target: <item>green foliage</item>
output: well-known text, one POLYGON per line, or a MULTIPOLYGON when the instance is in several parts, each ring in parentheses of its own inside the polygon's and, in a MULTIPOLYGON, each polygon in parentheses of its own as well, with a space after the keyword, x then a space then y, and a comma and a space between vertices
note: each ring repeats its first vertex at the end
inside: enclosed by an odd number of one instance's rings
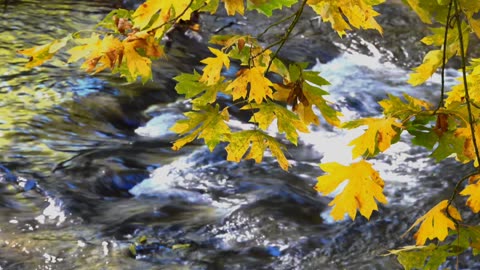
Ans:
MULTIPOLYGON (((330 203, 334 220, 342 220, 346 214, 355 220, 357 211, 368 219, 377 208, 377 202, 386 204, 387 200, 383 193, 384 180, 366 159, 386 151, 398 140, 404 129, 410 134, 413 143, 433 150, 431 156, 438 162, 453 156, 460 162, 479 165, 480 155, 477 143, 480 139, 480 59, 474 59, 467 65, 468 45, 471 38, 480 36, 480 1, 464 0, 403 0, 417 14, 422 22, 430 25, 431 34, 420 41, 434 48, 425 55, 422 65, 415 68, 408 81, 413 85, 423 84, 453 57, 461 57, 463 75, 451 89, 446 89, 443 81, 439 94, 441 100, 437 106, 405 94, 403 98, 391 95, 379 103, 383 109, 383 117, 358 119, 342 124, 339 119, 341 115, 325 97, 329 93, 321 88, 329 82, 314 71, 305 71, 305 64, 299 63, 284 64, 277 55, 301 16, 304 8, 310 7, 341 36, 353 29, 371 29, 384 33, 375 18, 380 14, 374 8, 385 0, 247 0, 209 0, 147 0, 135 10, 117 9, 107 15, 87 37, 77 33, 39 46, 18 52, 30 58, 27 67, 32 68, 42 64, 71 42, 69 62, 84 61, 80 67, 92 73, 110 70, 132 82, 139 80, 145 82, 152 79, 151 61, 164 55, 161 38, 178 23, 188 21, 195 12, 216 13, 220 5, 224 6, 228 15, 244 14, 246 10, 255 10, 270 17, 274 10, 293 7, 297 8, 296 12, 284 21, 291 20, 287 32, 281 39, 271 44, 264 45, 248 34, 213 36, 209 41, 217 47, 209 49, 213 55, 201 61, 205 66, 202 71, 179 75, 174 78, 177 82, 175 89, 193 103, 192 111, 185 113, 186 118, 177 122, 171 129, 181 136, 172 145, 177 150, 196 139, 202 139, 211 151, 221 142, 226 142, 227 160, 238 162, 247 158, 262 162, 265 151, 269 150, 282 169, 287 170, 290 166, 283 152, 285 147, 266 131, 276 119, 278 131, 294 144, 298 144, 299 132, 309 132, 310 125, 319 125, 321 116, 332 126, 347 129, 364 127, 364 133, 351 142, 353 158, 359 160, 349 165, 342 165, 334 162, 320 165, 327 174, 318 178, 316 189, 325 195, 333 192, 345 182, 345 187, 330 203), (232 132, 229 127, 229 106, 221 109, 216 99, 219 93, 229 96, 241 110, 251 111, 252 130, 232 132), (231 60, 239 62, 241 67, 233 79, 222 77, 222 70, 229 69, 231 60), (281 82, 273 83, 267 75, 274 73, 282 78, 281 82), (444 91, 449 96, 444 100, 444 91)), ((449 257, 471 250, 476 254, 480 251, 480 228, 460 223, 462 214, 451 204, 457 195, 468 196, 466 205, 475 213, 480 212, 480 185, 477 171, 460 179, 450 199, 442 201, 417 220, 409 230, 420 226, 415 236, 416 245, 391 251, 406 269, 436 269, 449 257), (431 240, 438 240, 439 244, 424 245, 431 240), (464 189, 458 188, 468 179, 464 189), (456 235, 456 241, 448 242, 456 235)))

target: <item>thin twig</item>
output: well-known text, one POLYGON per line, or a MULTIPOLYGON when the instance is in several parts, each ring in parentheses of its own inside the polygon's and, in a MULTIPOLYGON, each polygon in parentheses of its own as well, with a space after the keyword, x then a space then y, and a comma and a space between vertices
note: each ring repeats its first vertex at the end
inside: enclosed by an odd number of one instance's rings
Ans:
POLYGON ((303 0, 300 7, 295 14, 295 17, 293 21, 290 25, 284 37, 279 45, 279 46, 271 58, 267 67, 266 72, 268 72, 272 64, 274 59, 275 59, 289 37, 299 20, 303 12, 303 10, 307 2, 307 0, 303 0))
MULTIPOLYGON (((472 141, 474 146, 477 162, 480 162, 480 154, 475 134, 475 120, 473 115, 471 106, 467 80, 466 67, 466 60, 464 44, 463 39, 463 33, 461 28, 461 24, 458 0, 452 0, 454 1, 457 26, 459 38, 461 57, 462 74, 465 93, 465 97, 468 111, 470 128, 472 136, 472 141)), ((478 170, 480 170, 480 166, 478 166, 478 170)))
POLYGON ((260 34, 255 38, 258 40, 273 27, 278 25, 286 21, 287 21, 293 17, 296 16, 296 13, 294 13, 286 17, 285 18, 271 24, 260 34))
POLYGON ((448 32, 450 27, 449 24, 453 0, 451 0, 449 4, 449 6, 445 28, 445 32, 443 46, 442 66, 441 77, 441 95, 439 103, 436 110, 435 109, 434 114, 442 107, 444 106, 445 88, 445 69, 447 57, 446 54, 447 48, 448 32))

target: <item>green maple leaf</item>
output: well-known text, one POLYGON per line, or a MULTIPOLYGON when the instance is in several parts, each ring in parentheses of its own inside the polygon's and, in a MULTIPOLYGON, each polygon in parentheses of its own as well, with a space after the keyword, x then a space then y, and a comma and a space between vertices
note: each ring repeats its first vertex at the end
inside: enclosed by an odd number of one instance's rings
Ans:
MULTIPOLYGON (((320 88, 312 85, 304 81, 303 86, 303 93, 309 104, 310 109, 313 103, 320 111, 325 120, 330 124, 334 126, 340 126, 340 121, 338 117, 343 115, 328 105, 327 101, 321 96, 326 95, 329 93, 320 88)), ((326 80, 322 78, 317 75, 314 77, 307 72, 305 72, 304 75, 307 80, 318 85, 322 85, 329 84, 326 80)), ((317 124, 319 123, 318 118, 316 119, 314 118, 313 122, 317 124)), ((303 119, 307 119, 304 116, 303 119)))
POLYGON ((464 137, 456 137, 453 132, 445 132, 439 139, 437 148, 432 152, 431 156, 438 162, 447 158, 452 154, 456 154, 459 158, 464 157, 463 151, 464 147, 465 139, 464 137))
POLYGON ((286 138, 294 144, 296 145, 298 140, 298 135, 297 130, 305 133, 309 132, 308 128, 303 121, 301 121, 297 115, 290 111, 286 108, 282 106, 272 102, 266 102, 268 103, 256 104, 250 104, 245 106, 240 109, 244 110, 259 109, 259 111, 254 113, 252 117, 249 121, 253 123, 257 123, 261 129, 266 130, 271 124, 276 117, 277 121, 277 125, 279 132, 283 132, 286 134, 286 138))
POLYGON ((406 118, 410 116, 431 108, 431 104, 427 102, 413 97, 405 93, 403 95, 406 101, 403 101, 400 97, 394 96, 390 94, 387 96, 390 97, 379 102, 384 110, 384 115, 396 117, 402 119, 406 118))
POLYGON ((208 86, 205 84, 198 81, 202 76, 195 71, 191 74, 183 73, 173 78, 177 83, 174 89, 180 94, 185 95, 186 98, 193 98, 192 103, 200 106, 214 103, 216 100, 218 92, 222 92, 225 87, 225 83, 223 83, 223 76, 217 84, 208 86))
POLYGON ((389 254, 397 255, 398 260, 406 270, 417 269, 423 269, 434 270, 439 269, 442 263, 444 263, 448 257, 457 255, 457 252, 451 252, 455 249, 452 244, 440 246, 436 246, 435 244, 431 244, 427 246, 409 246, 396 250, 391 250, 389 254))
POLYGON ((284 7, 290 8, 289 7, 298 2, 298 0, 248 0, 247 3, 247 9, 250 10, 256 10, 270 17, 272 14, 273 10, 280 9, 284 7))
POLYGON ((180 120, 170 129, 173 131, 181 135, 185 135, 185 136, 175 141, 171 149, 178 150, 188 143, 197 138, 204 139, 205 143, 209 148, 211 152, 219 142, 225 140, 225 135, 230 133, 230 129, 225 122, 229 119, 228 111, 225 109, 220 112, 219 109, 218 103, 215 107, 209 106, 199 106, 194 108, 194 111, 188 112, 184 114, 188 119, 180 120))

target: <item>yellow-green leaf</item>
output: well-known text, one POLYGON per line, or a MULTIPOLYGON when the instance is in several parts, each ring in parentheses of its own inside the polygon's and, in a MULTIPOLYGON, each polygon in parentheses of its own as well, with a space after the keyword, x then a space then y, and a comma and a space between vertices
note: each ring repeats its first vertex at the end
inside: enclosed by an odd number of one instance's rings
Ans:
POLYGON ((208 106, 200 106, 194 111, 188 112, 184 114, 188 119, 180 120, 170 129, 173 131, 181 135, 187 135, 175 141, 172 148, 178 150, 188 143, 197 138, 204 139, 205 143, 209 148, 211 152, 220 141, 225 141, 225 136, 230 133, 230 129, 225 122, 230 118, 226 108, 220 112, 218 104, 214 107, 206 105, 208 106))
POLYGON ((53 57, 57 51, 64 47, 71 38, 71 35, 67 36, 67 37, 57 40, 51 42, 44 45, 36 46, 31 48, 17 51, 19 53, 30 57, 29 61, 26 65, 27 68, 32 68, 41 65, 45 62, 53 57))
POLYGON ((364 160, 347 166, 345 166, 335 162, 320 164, 320 168, 327 174, 319 177, 315 189, 325 195, 333 193, 346 181, 347 182, 344 188, 328 205, 333 207, 331 215, 335 220, 342 220, 347 213, 353 221, 356 216, 357 208, 361 215, 369 219, 373 211, 378 209, 376 201, 386 204, 387 200, 383 192, 384 183, 377 172, 373 169, 372 165, 364 160))
POLYGON ((254 113, 249 121, 254 123, 258 123, 259 127, 266 131, 276 117, 277 121, 277 125, 279 132, 283 132, 286 134, 286 138, 294 144, 296 145, 298 141, 298 135, 297 131, 308 133, 309 132, 308 128, 303 121, 300 120, 297 115, 290 111, 286 108, 282 106, 272 102, 269 102, 261 104, 255 104, 247 105, 241 108, 242 110, 259 109, 259 111, 254 113))
POLYGON ((247 131, 242 131, 233 133, 228 136, 229 145, 225 149, 227 152, 227 160, 237 162, 243 159, 254 159, 256 163, 260 163, 263 158, 265 150, 269 148, 271 153, 277 160, 281 168, 286 171, 288 170, 289 164, 282 150, 284 146, 278 142, 272 137, 259 130, 249 130, 247 131))

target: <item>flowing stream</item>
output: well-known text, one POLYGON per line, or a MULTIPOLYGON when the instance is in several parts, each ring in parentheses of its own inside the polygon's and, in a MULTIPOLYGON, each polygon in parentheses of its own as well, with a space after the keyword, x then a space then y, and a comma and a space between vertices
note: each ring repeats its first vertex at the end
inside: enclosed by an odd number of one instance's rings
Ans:
MULTIPOLYGON (((426 209, 449 196, 457 178, 470 169, 451 161, 435 164, 424 149, 412 145, 406 135, 386 153, 371 160, 386 182, 385 190, 389 203, 374 213, 369 221, 363 218, 333 222, 329 216, 328 198, 320 196, 313 189, 316 177, 322 174, 318 163, 334 161, 346 164, 351 161, 349 143, 362 129, 346 132, 323 125, 302 136, 298 147, 288 146, 288 158, 293 166, 289 172, 283 172, 269 155, 261 165, 247 160, 237 164, 225 161, 225 152, 219 147, 212 152, 198 142, 176 152, 169 149, 174 136, 168 129, 189 106, 174 94, 172 77, 181 72, 191 72, 208 53, 203 40, 203 47, 188 38, 173 46, 168 59, 155 65, 155 82, 144 85, 130 84, 109 75, 90 76, 79 70, 78 66, 65 64, 66 55, 41 67, 27 70, 15 51, 88 28, 98 21, 115 6, 115 1, 57 0, 53 1, 21 0, 9 2, 1 16, 0 33, 0 176, 0 269, 401 269, 393 256, 383 256, 388 250, 413 243, 412 236, 400 237, 426 209)), ((307 20, 303 30, 289 46, 289 55, 294 58, 307 54, 314 70, 320 71, 332 84, 326 88, 344 115, 344 120, 381 114, 377 102, 390 93, 400 96, 403 92, 436 102, 440 86, 438 75, 421 87, 414 88, 405 83, 408 77, 407 60, 395 66, 388 61, 402 61, 412 48, 389 47, 389 42, 380 45, 360 36, 348 37, 343 41, 332 37, 328 47, 318 47, 307 20)), ((460 257, 460 269, 479 269, 480 265, 471 257, 460 257)), ((237 128, 248 128, 248 116, 233 112, 237 128)), ((228 20, 206 18, 206 31, 218 28, 228 20)), ((451 86, 459 72, 449 69, 446 83, 451 86)), ((394 26, 399 36, 406 31, 400 24, 394 26)), ((409 22, 411 17, 399 17, 396 21, 409 22)))

